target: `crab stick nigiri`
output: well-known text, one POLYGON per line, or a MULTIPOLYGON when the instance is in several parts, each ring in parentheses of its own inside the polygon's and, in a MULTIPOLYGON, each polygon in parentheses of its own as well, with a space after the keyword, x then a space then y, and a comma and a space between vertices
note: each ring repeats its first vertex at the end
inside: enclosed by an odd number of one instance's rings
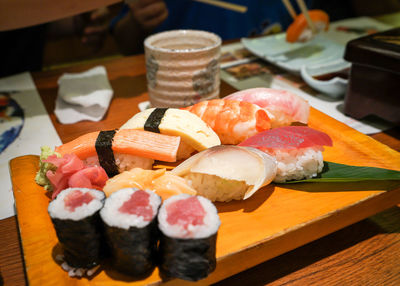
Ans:
POLYGON ((203 101, 191 106, 184 108, 200 117, 204 121, 216 132, 220 139, 222 144, 237 144, 251 136, 259 132, 267 130, 271 128, 270 118, 265 110, 254 104, 247 102, 232 100, 214 99, 207 101, 203 101))
MULTIPOLYGON (((293 22, 288 28, 286 32, 286 40, 289 42, 303 42, 307 41, 311 39, 313 35, 311 28, 308 25, 306 18, 304 14, 300 14, 295 18, 293 22)), ((329 26, 329 17, 327 13, 321 10, 310 10, 308 13, 318 33, 319 32, 324 30, 328 30, 329 26)))
POLYGON ((269 88, 252 88, 236 92, 224 98, 225 99, 245 101, 255 104, 266 110, 270 116, 272 128, 289 125, 293 122, 300 122, 306 124, 308 123, 309 114, 310 110, 310 106, 308 102, 299 96, 289 91, 269 88))
POLYGON ((170 162, 175 162, 178 148, 180 143, 180 137, 166 135, 140 130, 125 129, 123 130, 116 130, 92 132, 81 136, 74 140, 60 146, 56 147, 55 151, 62 155, 73 153, 90 165, 100 165, 106 170, 107 174, 111 177, 125 170, 129 170, 135 167, 139 167, 150 170, 155 160, 170 162))

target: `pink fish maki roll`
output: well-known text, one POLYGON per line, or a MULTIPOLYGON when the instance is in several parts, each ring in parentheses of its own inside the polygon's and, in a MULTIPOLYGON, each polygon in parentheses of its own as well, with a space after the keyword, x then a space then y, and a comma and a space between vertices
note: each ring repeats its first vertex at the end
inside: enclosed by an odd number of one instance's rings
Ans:
POLYGON ((48 212, 55 228, 58 239, 63 249, 62 268, 67 271, 71 277, 76 276, 80 277, 86 274, 89 276, 94 272, 104 254, 104 242, 102 232, 102 225, 99 213, 104 204, 105 194, 101 191, 93 189, 83 188, 69 188, 60 192, 56 198, 49 203, 48 212))
POLYGON ((267 130, 271 128, 270 118, 265 110, 254 104, 247 102, 243 102, 234 100, 214 99, 215 100, 203 101, 191 106, 184 108, 198 116, 211 127, 221 140, 221 144, 229 144, 236 145, 249 137, 259 132, 267 130))
POLYGON ((216 268, 216 244, 217 234, 220 224, 220 220, 216 209, 212 202, 205 198, 200 196, 192 196, 185 194, 181 194, 168 198, 163 204, 158 215, 159 227, 161 234, 159 248, 159 268, 161 276, 166 279, 173 278, 178 278, 191 281, 197 281, 205 278, 216 268))
POLYGON ((324 165, 322 151, 324 150, 323 146, 332 146, 332 141, 329 135, 306 126, 287 126, 285 127, 276 128, 263 132, 261 132, 239 144, 241 146, 253 147, 263 151, 276 158, 278 167, 276 176, 274 182, 281 183, 292 180, 298 180, 315 177, 322 171, 324 165))
POLYGON ((299 122, 307 124, 310 110, 310 106, 308 102, 299 96, 286 90, 273 89, 269 88, 252 88, 236 92, 224 98, 228 100, 235 100, 249 102, 257 105, 267 111, 271 119, 272 128, 289 125, 293 122, 299 122))
POLYGON ((125 188, 113 193, 106 199, 105 204, 100 214, 105 226, 105 232, 111 255, 112 263, 117 271, 130 275, 136 278, 144 278, 152 272, 156 264, 157 244, 158 239, 156 219, 159 207, 161 203, 161 199, 158 195, 151 191, 132 188, 125 188))

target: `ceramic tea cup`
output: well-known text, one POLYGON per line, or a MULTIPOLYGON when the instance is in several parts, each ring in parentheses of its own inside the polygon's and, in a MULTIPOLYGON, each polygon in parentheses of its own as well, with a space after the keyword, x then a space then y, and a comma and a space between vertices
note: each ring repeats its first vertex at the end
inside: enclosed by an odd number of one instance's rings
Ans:
POLYGON ((219 69, 219 64, 221 41, 220 37, 215 34, 208 32, 196 30, 173 30, 155 34, 146 38, 144 42, 145 52, 147 84, 150 103, 151 107, 176 107, 176 108, 188 106, 204 100, 214 99, 219 97, 220 80, 219 69))

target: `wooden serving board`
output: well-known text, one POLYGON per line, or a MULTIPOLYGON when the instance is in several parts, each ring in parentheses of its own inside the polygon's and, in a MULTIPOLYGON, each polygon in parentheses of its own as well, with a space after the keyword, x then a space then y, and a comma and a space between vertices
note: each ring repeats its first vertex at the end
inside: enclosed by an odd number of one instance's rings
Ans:
MULTIPOLYGON (((392 181, 373 182, 369 181, 352 183, 308 183, 284 185, 279 186, 272 184, 260 190, 248 200, 216 204, 222 221, 217 240, 217 268, 210 276, 197 284, 209 285, 326 235, 390 207, 400 203, 400 182, 392 181)), ((84 278, 78 279, 69 277, 54 260, 54 256, 60 251, 54 229, 47 213, 49 200, 44 189, 34 183, 34 177, 38 167, 38 156, 28 155, 11 160, 10 167, 27 277, 30 285, 86 285, 91 284, 100 285, 151 285, 161 283, 157 269, 145 280, 133 281, 128 277, 120 275, 107 265, 91 279, 84 278)), ((334 147, 327 147, 324 152, 324 159, 328 161, 361 166, 369 166, 400 170, 400 153, 356 131, 312 108, 309 125, 330 135, 334 143, 334 147)), ((173 280, 166 283, 175 285, 186 284, 183 280, 173 280)))

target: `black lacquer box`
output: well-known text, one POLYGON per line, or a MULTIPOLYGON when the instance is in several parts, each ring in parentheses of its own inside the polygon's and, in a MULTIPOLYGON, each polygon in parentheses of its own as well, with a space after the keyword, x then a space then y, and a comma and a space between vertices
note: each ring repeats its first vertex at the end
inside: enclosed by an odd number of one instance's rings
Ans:
POLYGON ((360 119, 369 115, 374 115, 396 124, 400 124, 400 27, 383 32, 378 33, 353 40, 347 44, 344 59, 352 63, 347 91, 345 98, 345 105, 344 110, 346 114, 355 118, 360 119))

